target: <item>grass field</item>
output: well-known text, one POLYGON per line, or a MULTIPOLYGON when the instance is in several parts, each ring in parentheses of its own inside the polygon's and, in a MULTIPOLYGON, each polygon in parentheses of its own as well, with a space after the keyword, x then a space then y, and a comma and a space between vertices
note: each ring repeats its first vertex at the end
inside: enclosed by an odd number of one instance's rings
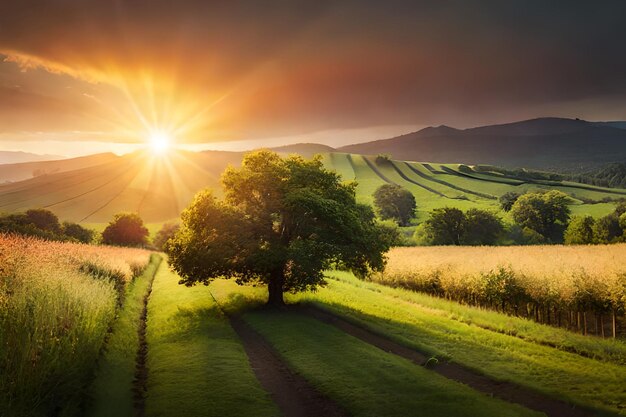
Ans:
POLYGON ((148 372, 145 416, 222 416, 226 415, 255 416, 276 416, 277 411, 266 392, 262 390, 251 369, 242 346, 233 330, 213 299, 208 287, 202 286, 188 288, 178 284, 179 277, 170 271, 165 261, 157 272, 148 306, 147 339, 148 348, 147 365, 148 372))
MULTIPOLYGON (((147 251, 52 243, 5 237, 0 252, 3 278, 1 319, 3 372, 12 372, 1 380, 0 410, 3 415, 42 416, 60 409, 63 416, 130 416, 142 411, 147 416, 279 415, 279 409, 253 369, 243 340, 230 325, 228 315, 240 315, 272 348, 286 367, 347 413, 356 416, 409 415, 418 410, 425 415, 530 416, 542 414, 482 393, 356 337, 301 310, 274 311, 262 308, 268 294, 265 286, 237 286, 235 282, 217 279, 209 286, 186 287, 178 284, 179 277, 156 255, 143 274, 131 279, 139 261, 147 266, 147 251), (121 295, 114 282, 79 271, 86 262, 98 265, 102 274, 116 269, 125 284, 121 295), (19 263, 26 247, 30 256, 45 262, 45 273, 36 275, 33 263, 19 263), (24 302, 38 300, 37 320, 29 328, 24 302), (31 360, 35 351, 38 358, 38 372, 19 373, 29 366, 11 367, 31 360), (82 317, 66 329, 66 317, 82 317), (26 339, 47 343, 43 346, 27 344, 26 339)), ((327 286, 313 293, 287 294, 287 302, 317 306, 377 335, 438 360, 462 366, 493 381, 506 381, 550 398, 561 399, 600 415, 626 414, 626 395, 622 382, 626 380, 625 341, 586 336, 527 320, 403 289, 358 279, 346 272, 330 272, 327 286)), ((577 252, 586 248, 532 247, 534 251, 561 251, 541 254, 552 262, 535 273, 556 276, 574 265, 599 267, 599 275, 619 266, 620 253, 602 257, 599 252, 580 257, 577 252)), ((433 251, 445 251, 431 258, 466 262, 470 273, 498 259, 509 259, 517 270, 528 263, 510 247, 489 255, 465 254, 478 260, 473 266, 456 251, 469 248, 428 248, 433 251)), ((428 267, 428 256, 409 254, 410 258, 428 267)), ((390 271, 403 250, 392 254, 390 271)), ((623 244, 608 248, 620 252, 623 244)), ((525 254, 530 258, 540 257, 535 252, 525 254)))
MULTIPOLYGON (((624 343, 610 340, 590 339, 546 326, 426 296, 421 296, 411 291, 386 287, 375 283, 361 281, 346 273, 332 273, 328 286, 316 293, 309 293, 289 297, 290 301, 310 303, 333 312, 377 333, 438 358, 461 364, 497 380, 509 381, 556 398, 561 398, 578 405, 595 408, 600 413, 623 413, 626 397, 622 383, 626 376, 626 368, 623 363, 624 343), (592 359, 567 350, 573 345, 582 351, 598 352, 598 359, 592 359), (509 319, 512 329, 517 329, 516 334, 505 334, 498 331, 498 327, 509 326, 509 319), (542 338, 549 338, 552 333, 557 346, 547 346, 541 342, 542 338)), ((261 303, 266 296, 262 288, 238 287, 232 282, 217 281, 210 285, 218 300, 225 299, 233 309, 261 303)), ((257 317, 266 313, 253 313, 246 318, 262 332, 265 325, 270 338, 275 325, 257 317)), ((323 375, 324 367, 318 363, 311 368, 323 375)), ((295 327, 311 329, 310 323, 306 321, 295 327)), ((352 362, 354 358, 341 357, 341 362, 352 362)), ((339 358, 343 349, 334 349, 334 354, 339 358)), ((291 343, 284 348, 295 349, 291 343)))
POLYGON ((144 302, 162 259, 159 255, 153 254, 150 263, 141 275, 134 280, 128 287, 123 306, 116 319, 106 344, 106 349, 99 361, 95 377, 89 391, 90 400, 87 408, 89 417, 106 417, 129 416, 134 415, 133 383, 136 375, 136 356, 140 347, 139 330, 144 302))

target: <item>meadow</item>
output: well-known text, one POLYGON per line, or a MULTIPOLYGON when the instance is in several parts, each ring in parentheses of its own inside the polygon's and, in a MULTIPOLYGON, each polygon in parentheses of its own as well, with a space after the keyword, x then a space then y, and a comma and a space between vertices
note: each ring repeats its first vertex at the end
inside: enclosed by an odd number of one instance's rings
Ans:
POLYGON ((624 317, 626 306, 626 244, 615 245, 567 246, 458 247, 431 247, 395 248, 388 253, 388 264, 385 271, 372 277, 374 281, 388 285, 402 287, 471 305, 490 308, 508 314, 525 317, 543 323, 561 326, 585 334, 614 337, 624 332, 624 317))
MULTIPOLYGON (((149 416, 206 415, 277 415, 283 412, 273 388, 262 378, 269 364, 251 360, 249 341, 232 320, 242 320, 252 331, 253 342, 265 344, 284 372, 294 375, 347 416, 406 415, 418 409, 427 415, 526 416, 545 415, 531 403, 508 399, 502 387, 509 386, 551 401, 559 401, 576 415, 614 415, 626 412, 626 397, 621 385, 626 377, 626 343, 621 339, 587 336, 496 311, 354 277, 348 272, 328 271, 326 285, 315 292, 287 294, 288 307, 281 311, 263 308, 268 296, 264 286, 239 286, 233 281, 217 279, 208 286, 184 287, 163 257, 143 250, 46 242, 3 235, 0 246, 2 271, 1 366, 0 415, 31 416, 130 416, 140 413, 149 416), (428 359, 425 365, 378 346, 374 342, 318 317, 309 311, 325 311, 359 329, 428 359), (474 378, 485 378, 494 389, 486 393, 446 373, 450 366, 459 367, 474 378)), ((470 248, 415 248, 439 252, 417 255, 398 248, 391 251, 388 274, 396 270, 400 259, 418 259, 421 266, 436 260, 465 260, 468 271, 475 272, 498 260, 508 260, 518 272, 541 256, 552 261, 531 271, 554 276, 556 282, 569 276, 563 271, 601 266, 597 276, 619 270, 624 244, 604 248, 566 247, 499 248, 489 259, 486 253, 466 255, 463 259, 457 251, 470 248), (531 249, 524 259, 516 250, 531 249), (473 267, 466 256, 476 258, 473 267)))
POLYGON ((30 238, 0 235, 0 369, 2 373, 0 380, 0 415, 49 415, 53 413, 75 413, 81 402, 80 393, 89 379, 119 305, 123 302, 128 284, 146 268, 150 257, 149 252, 138 249, 127 249, 66 243, 46 242, 30 238))

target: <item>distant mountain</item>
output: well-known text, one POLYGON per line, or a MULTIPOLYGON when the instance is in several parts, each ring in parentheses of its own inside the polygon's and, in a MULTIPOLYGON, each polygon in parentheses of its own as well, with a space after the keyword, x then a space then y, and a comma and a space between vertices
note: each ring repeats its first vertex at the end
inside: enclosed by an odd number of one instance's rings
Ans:
POLYGON ((25 180, 33 177, 49 175, 56 173, 64 172, 102 164, 120 157, 112 153, 103 153, 80 157, 67 159, 17 163, 0 165, 0 184, 8 182, 13 182, 25 180))
POLYGON ((450 162, 473 164, 487 164, 511 167, 522 167, 539 169, 571 171, 595 167, 612 162, 621 162, 626 160, 626 130, 613 126, 609 123, 599 124, 576 119, 550 118, 541 118, 519 122, 460 130, 444 126, 426 128, 422 130, 393 138, 341 147, 338 151, 350 153, 369 154, 383 153, 392 155, 396 159, 421 161, 450 162))
POLYGON ((622 129, 626 129, 626 121, 610 121, 606 122, 594 122, 595 125, 602 126, 612 127, 622 129))
POLYGON ((65 157, 56 155, 43 155, 18 151, 0 151, 0 164, 9 164, 40 161, 56 160, 65 159, 65 157))
POLYGON ((287 154, 295 153, 299 154, 305 157, 309 157, 315 154, 333 152, 335 149, 329 146, 321 144, 313 143, 300 143, 296 144, 288 145, 278 147, 270 148, 273 150, 280 153, 289 153, 287 154))

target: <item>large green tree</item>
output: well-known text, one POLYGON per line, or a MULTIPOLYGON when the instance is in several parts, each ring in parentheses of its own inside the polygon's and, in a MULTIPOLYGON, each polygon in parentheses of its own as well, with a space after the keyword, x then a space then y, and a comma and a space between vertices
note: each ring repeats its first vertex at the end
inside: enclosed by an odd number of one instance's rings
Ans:
POLYGON ((274 152, 264 150, 246 154, 240 168, 227 168, 222 177, 224 200, 219 200, 209 191, 200 192, 182 215, 181 230, 166 245, 172 267, 182 277, 181 284, 192 285, 199 282, 207 284, 216 277, 235 278, 239 284, 258 282, 267 284, 269 293, 268 305, 284 305, 283 293, 310 290, 324 284, 324 270, 334 266, 343 267, 363 276, 373 270, 381 270, 385 263, 384 255, 395 238, 389 230, 377 224, 371 208, 356 202, 354 183, 343 183, 339 175, 325 169, 319 157, 309 161, 295 155, 285 159, 274 152))
POLYGON ((564 243, 569 245, 582 244, 589 244, 594 243, 594 232, 595 220, 590 216, 574 216, 565 231, 564 238, 564 243))
POLYGON ((415 217, 416 201, 414 195, 406 189, 398 185, 392 184, 383 184, 374 193, 374 203, 382 219, 393 219, 401 226, 407 226, 411 219, 415 217))
POLYGON ((461 245, 465 236, 466 220, 465 215, 460 209, 451 207, 435 208, 431 213, 429 218, 425 222, 425 230, 430 242, 435 245, 461 245))
POLYGON ((569 221, 570 215, 569 203, 570 199, 567 195, 559 191, 554 190, 543 193, 528 193, 521 196, 516 200, 511 209, 511 213, 514 220, 520 227, 530 229, 538 233, 554 242, 562 240, 563 232, 569 221))

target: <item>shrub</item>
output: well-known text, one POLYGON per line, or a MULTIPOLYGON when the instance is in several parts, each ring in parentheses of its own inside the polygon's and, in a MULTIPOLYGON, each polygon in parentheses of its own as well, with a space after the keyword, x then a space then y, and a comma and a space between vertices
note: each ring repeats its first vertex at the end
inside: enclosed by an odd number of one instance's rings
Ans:
POLYGON ((144 225, 143 221, 139 215, 134 213, 120 213, 115 215, 113 219, 105 229, 102 234, 102 243, 107 244, 121 246, 141 246, 147 244, 148 230, 144 225))

